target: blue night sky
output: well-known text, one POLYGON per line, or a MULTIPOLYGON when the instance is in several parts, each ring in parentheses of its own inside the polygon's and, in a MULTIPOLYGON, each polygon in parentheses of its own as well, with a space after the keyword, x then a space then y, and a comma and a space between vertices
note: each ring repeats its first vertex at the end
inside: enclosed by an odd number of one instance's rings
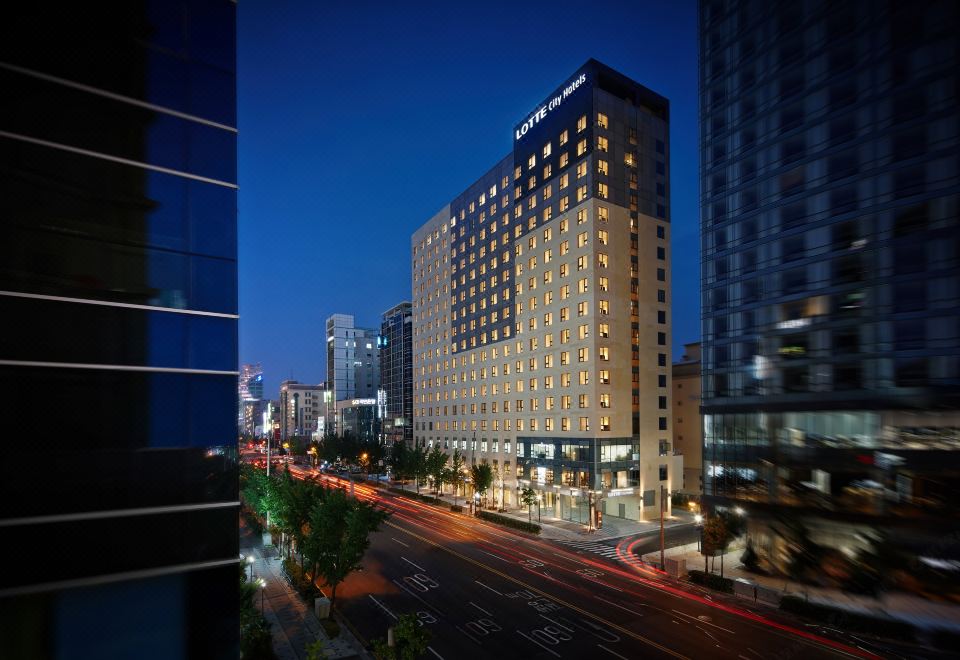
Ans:
POLYGON ((512 149, 512 126, 589 58, 595 58, 667 97, 671 104, 671 141, 674 358, 682 355, 683 343, 699 339, 699 277, 697 123, 697 51, 695 2, 636 1, 623 3, 589 2, 462 3, 458 2, 240 2, 238 32, 240 361, 264 363, 265 395, 275 398, 281 380, 290 377, 313 384, 325 379, 325 318, 335 312, 354 314, 359 325, 379 328, 380 314, 397 302, 410 299, 409 241, 412 232, 512 149))

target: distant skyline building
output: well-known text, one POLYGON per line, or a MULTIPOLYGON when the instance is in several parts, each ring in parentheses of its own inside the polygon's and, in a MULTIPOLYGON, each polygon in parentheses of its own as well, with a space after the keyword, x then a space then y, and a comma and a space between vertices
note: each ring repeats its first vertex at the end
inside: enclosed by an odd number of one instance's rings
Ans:
POLYGON ((119 3, 4 6, 0 27, 0 227, 5 256, 0 266, 0 397, 17 413, 10 418, 2 481, 3 576, 0 580, 0 655, 6 658, 170 658, 236 659, 239 654, 237 404, 237 254, 236 3, 225 0, 185 0, 170 5, 132 0, 119 3))
POLYGON ((670 320, 669 101, 595 60, 589 60, 511 129, 512 152, 445 206, 412 235, 414 366, 414 441, 464 453, 469 463, 489 462, 504 480, 494 499, 516 506, 518 488, 531 487, 541 495, 543 507, 549 514, 584 523, 596 520, 596 511, 624 518, 658 519, 663 493, 679 486, 678 458, 671 455, 670 320))
POLYGON ((353 314, 334 314, 327 318, 326 327, 327 355, 327 384, 333 394, 334 402, 358 398, 376 398, 379 385, 379 362, 377 348, 378 331, 374 329, 362 328, 355 325, 353 314))
POLYGON ((412 303, 405 301, 384 312, 378 339, 380 367, 380 386, 384 399, 383 439, 388 443, 403 441, 412 446, 413 431, 413 393, 412 334, 413 330, 412 317, 412 303))
POLYGON ((683 480, 678 489, 689 494, 702 494, 702 419, 700 413, 701 375, 701 350, 699 342, 685 344, 685 350, 681 360, 673 363, 672 371, 673 403, 673 451, 683 456, 683 480))
MULTIPOLYGON (((293 380, 286 380, 281 383, 279 403, 280 433, 280 439, 284 441, 294 437, 309 437, 318 429, 319 420, 327 415, 328 406, 324 396, 327 391, 327 386, 323 383, 315 385, 306 384, 293 380)), ((332 416, 334 408, 330 406, 330 413, 332 416)))
POLYGON ((249 411, 253 409, 249 404, 263 399, 263 372, 261 363, 245 364, 241 366, 238 382, 238 425, 242 433, 252 434, 249 411))
POLYGON ((795 548, 816 542, 838 574, 850 570, 851 557, 872 564, 870 552, 905 550, 918 554, 935 547, 936 558, 960 559, 960 544, 940 541, 958 532, 956 495, 960 490, 960 258, 958 222, 960 199, 958 49, 960 5, 955 2, 700 2, 701 199, 703 350, 704 488, 709 507, 744 510, 762 566, 786 571, 795 548))

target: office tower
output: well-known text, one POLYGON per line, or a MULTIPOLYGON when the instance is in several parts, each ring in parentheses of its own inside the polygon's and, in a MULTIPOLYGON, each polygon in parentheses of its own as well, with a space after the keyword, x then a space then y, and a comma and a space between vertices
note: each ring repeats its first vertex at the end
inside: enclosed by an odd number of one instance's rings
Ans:
POLYGON ((401 302, 383 314, 380 333, 378 340, 380 360, 380 386, 384 400, 383 439, 389 444, 398 441, 412 444, 412 402, 413 398, 412 353, 412 306, 410 302, 401 302))
POLYGON ((670 431, 669 214, 668 101, 603 64, 590 59, 511 130, 512 151, 417 230, 412 237, 414 368, 414 439, 420 443, 464 452, 468 463, 488 461, 505 483, 494 494, 508 504, 516 504, 516 489, 530 486, 540 493, 546 513, 586 523, 596 518, 594 511, 632 519, 660 517, 661 487, 673 488, 675 458, 668 454, 670 431))
POLYGON ((0 274, 0 396, 17 412, 8 423, 1 484, 4 574, 0 579, 0 648, 4 657, 175 658, 236 658, 238 654, 237 309, 236 218, 235 3, 197 0, 164 4, 145 2, 9 6, 0 21, 0 206, 4 251, 0 274))
POLYGON ((295 437, 304 438, 312 435, 318 428, 318 421, 334 413, 332 403, 328 405, 326 394, 327 389, 325 384, 312 385, 300 383, 294 380, 286 380, 281 383, 280 394, 280 438, 285 441, 295 437))
POLYGON ((678 489, 689 494, 702 494, 702 419, 699 411, 701 390, 701 348, 699 342, 685 344, 684 354, 679 362, 674 362, 672 367, 673 407, 673 451, 683 456, 683 479, 678 489))
POLYGON ((245 364, 241 366, 238 382, 238 406, 239 410, 238 423, 241 433, 251 434, 254 432, 250 429, 250 415, 260 414, 255 406, 249 405, 263 399, 263 373, 261 363, 255 364, 245 364))
MULTIPOLYGON (((747 513, 755 545, 768 569, 790 571, 810 544, 842 573, 849 573, 851 560, 896 547, 909 550, 956 530, 956 493, 960 484, 960 333, 958 329, 958 137, 957 58, 958 6, 955 2, 703 2, 700 6, 700 54, 703 330, 704 489, 712 508, 739 507, 747 513)), ((939 544, 937 552, 957 553, 956 545, 939 544)))
POLYGON ((377 330, 355 327, 353 315, 341 314, 333 314, 327 320, 327 381, 335 401, 359 398, 376 398, 379 385, 379 362, 377 354, 377 330))

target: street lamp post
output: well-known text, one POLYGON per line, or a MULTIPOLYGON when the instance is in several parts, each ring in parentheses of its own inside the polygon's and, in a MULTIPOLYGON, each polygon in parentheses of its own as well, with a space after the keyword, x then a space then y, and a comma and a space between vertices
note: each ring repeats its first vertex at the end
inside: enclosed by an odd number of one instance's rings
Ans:
POLYGON ((250 571, 250 581, 253 582, 253 575, 252 571, 254 562, 255 562, 255 558, 251 555, 248 555, 245 560, 249 567, 250 571))
POLYGON ((257 583, 260 588, 261 592, 261 613, 265 612, 264 611, 264 594, 266 585, 266 581, 260 577, 257 583))
POLYGON ((536 502, 538 510, 538 522, 542 521, 541 520, 541 496, 538 492, 536 499, 536 502))
POLYGON ((695 514, 695 520, 696 526, 698 530, 698 537, 697 541, 698 545, 698 553, 701 552, 702 543, 703 527, 703 516, 700 514, 695 514))

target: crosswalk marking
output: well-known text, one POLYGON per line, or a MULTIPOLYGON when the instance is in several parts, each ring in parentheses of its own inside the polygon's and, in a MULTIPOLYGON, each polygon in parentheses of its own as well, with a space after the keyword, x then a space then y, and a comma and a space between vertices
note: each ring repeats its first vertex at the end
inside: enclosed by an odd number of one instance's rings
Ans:
POLYGON ((623 556, 618 555, 616 548, 595 540, 560 540, 559 543, 572 548, 600 555, 613 560, 637 566, 644 564, 639 557, 632 554, 627 554, 623 556))

